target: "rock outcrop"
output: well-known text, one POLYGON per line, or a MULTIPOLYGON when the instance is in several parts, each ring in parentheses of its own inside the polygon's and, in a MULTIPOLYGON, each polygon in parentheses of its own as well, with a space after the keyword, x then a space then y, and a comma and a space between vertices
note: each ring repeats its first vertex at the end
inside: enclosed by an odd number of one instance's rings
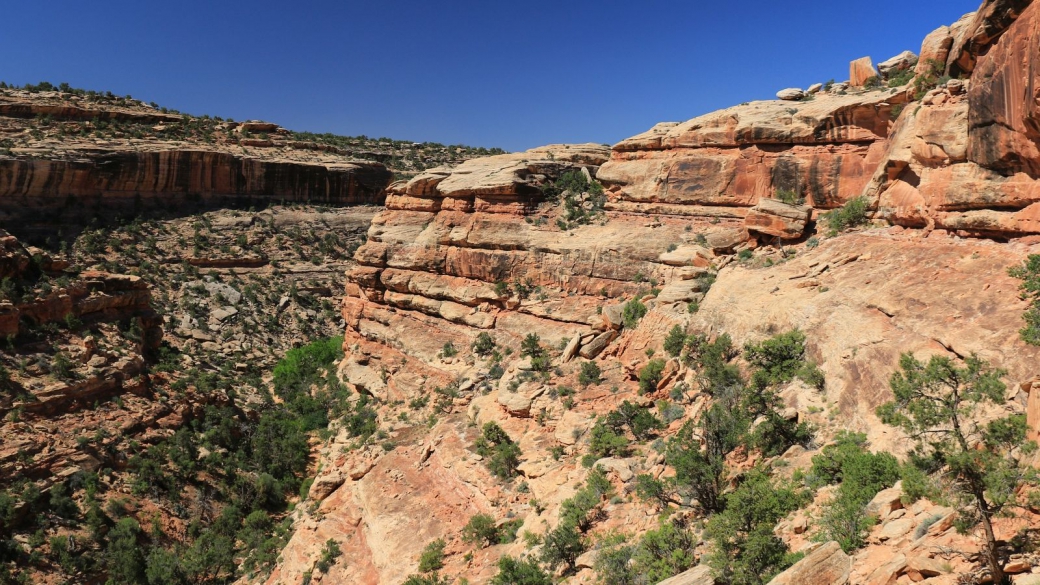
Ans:
MULTIPOLYGON (((678 123, 664 123, 614 146, 558 145, 467 162, 455 169, 436 169, 392 186, 347 279, 343 379, 382 406, 394 449, 345 453, 335 440, 325 448, 315 510, 297 512, 298 529, 270 582, 300 582, 313 566, 322 542, 333 536, 348 544, 352 564, 333 569, 332 579, 364 583, 399 581, 410 573, 425 542, 444 537, 449 555, 444 574, 486 582, 498 557, 525 552, 520 543, 470 551, 457 536, 467 517, 478 512, 518 519, 522 530, 541 535, 558 519, 559 505, 587 477, 575 458, 585 452, 595 419, 627 399, 647 406, 697 388, 697 373, 679 359, 663 359, 659 378, 637 391, 638 371, 665 354, 662 341, 675 324, 689 334, 730 335, 737 347, 795 328, 806 334, 808 355, 827 379, 821 390, 793 382, 779 392, 791 416, 813 424, 822 438, 846 429, 866 433, 872 449, 906 454, 906 438, 876 420, 875 407, 891 398, 889 379, 904 352, 962 358, 974 353, 1007 372, 1008 400, 1000 412, 1034 412, 1037 350, 1017 337, 1026 306, 1007 270, 1037 251, 1036 157, 1031 83, 1037 25, 1029 4, 994 0, 952 26, 935 31, 921 47, 920 83, 870 89, 861 86, 877 73, 869 59, 853 64, 853 79, 792 100, 752 102, 678 123), (525 454, 517 467, 523 490, 494 480, 472 447, 484 422, 497 422, 525 454), (858 232, 829 238, 814 225, 821 214, 865 196, 874 224, 858 232), (566 172, 597 180, 606 190, 578 223, 572 211, 600 194, 560 192, 554 186, 566 172), (539 370, 531 356, 518 357, 523 339, 536 334, 550 362, 539 370), (579 364, 596 362, 608 382, 578 386, 579 364), (443 405, 420 425, 400 405, 420 411, 427 395, 443 405), (499 353, 492 359, 469 350, 482 333, 490 335, 499 353), (939 69, 965 78, 939 80, 939 69)), ((900 509, 889 491, 875 504, 881 518, 861 559, 844 554, 835 542, 816 548, 774 583, 892 582, 947 575, 912 535, 940 509, 922 504, 900 509)), ((667 476, 662 456, 646 448, 631 456, 597 458, 613 485, 630 492, 635 475, 667 476)), ((619 497, 589 539, 619 527, 638 534, 657 517, 638 502, 619 497)), ((922 533, 937 543, 977 550, 977 545, 952 534, 946 513, 922 533)), ((805 516, 778 529, 796 551, 812 534, 805 516)), ((594 554, 576 560, 574 583, 593 582, 594 554)), ((683 420, 695 419, 709 400, 700 394, 684 405, 683 420)), ((908 70, 914 58, 907 54, 883 65, 888 75, 908 70)), ((814 452, 792 449, 784 459, 808 467, 814 452)), ((685 576, 710 583, 702 567, 685 576)), ((1000 527, 1001 538, 1011 538, 1014 524, 1000 527)))
MULTIPOLYGON (((901 226, 945 229, 964 235, 1009 238, 1040 234, 1040 193, 1036 179, 1040 164, 1034 99, 1030 90, 1036 79, 1031 55, 1037 53, 1038 5, 1029 5, 998 40, 987 35, 997 34, 995 26, 971 25, 963 30, 989 30, 983 37, 993 43, 984 54, 972 59, 972 74, 964 80, 952 80, 924 96, 919 105, 911 105, 902 112, 893 130, 888 151, 864 194, 878 202, 879 216, 901 226)), ((942 54, 926 44, 921 53, 942 54)), ((999 2, 985 4, 991 12, 999 2)), ((964 65, 949 66, 964 72, 964 65)))
POLYGON ((310 145, 287 140, 288 132, 274 124, 220 122, 164 113, 135 102, 98 103, 56 92, 32 93, 16 90, 0 90, 0 130, 6 138, 0 142, 0 220, 20 237, 42 238, 86 222, 148 213, 160 216, 222 206, 246 208, 284 202, 301 202, 326 205, 381 204, 392 174, 383 164, 345 156, 329 150, 317 152, 310 145))
POLYGON ((848 581, 852 566, 852 559, 842 551, 838 543, 831 541, 814 550, 794 565, 770 581, 770 585, 845 585, 848 581))

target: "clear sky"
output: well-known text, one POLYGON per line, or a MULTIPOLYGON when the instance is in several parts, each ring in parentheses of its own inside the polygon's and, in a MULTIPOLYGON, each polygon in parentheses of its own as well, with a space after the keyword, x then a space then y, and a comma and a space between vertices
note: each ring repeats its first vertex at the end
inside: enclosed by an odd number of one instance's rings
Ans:
POLYGON ((559 142, 614 142, 646 130, 658 121, 678 121, 744 101, 772 98, 779 89, 848 77, 848 61, 869 54, 878 62, 907 49, 919 51, 921 39, 929 32, 977 8, 982 0, 709 0, 528 0, 522 3, 490 0, 188 0, 160 3, 147 0, 91 2, 21 0, 5 3, 0 80, 20 84, 44 80, 131 96, 195 114, 273 121, 291 129, 518 149, 559 142))

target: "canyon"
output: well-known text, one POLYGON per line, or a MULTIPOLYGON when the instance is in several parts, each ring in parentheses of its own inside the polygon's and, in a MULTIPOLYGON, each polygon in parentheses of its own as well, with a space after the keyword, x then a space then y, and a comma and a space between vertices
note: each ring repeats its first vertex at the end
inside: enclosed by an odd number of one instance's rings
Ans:
MULTIPOLYGON (((875 65, 869 57, 851 63, 848 81, 822 83, 647 130, 615 144, 559 144, 483 157, 478 149, 372 143, 339 137, 322 141, 264 122, 186 116, 127 98, 49 88, 0 91, 0 252, 2 356, 0 526, 9 531, 0 580, 44 582, 435 583, 510 583, 509 563, 528 563, 530 582, 933 584, 990 582, 984 533, 967 525, 940 468, 930 470, 938 489, 923 495, 911 462, 922 459, 912 439, 877 410, 891 401, 904 354, 970 364, 976 357, 1000 371, 1000 398, 969 413, 972 428, 1012 419, 1032 441, 1040 436, 1040 349, 1019 335, 1033 298, 1017 270, 1040 253, 1040 158, 1036 93, 1040 6, 1028 0, 985 0, 977 11, 926 36, 920 48, 875 65), (744 561, 739 552, 720 564, 719 517, 706 497, 647 488, 680 485, 683 452, 710 452, 707 425, 733 386, 747 392, 759 383, 776 402, 747 422, 745 441, 720 458, 719 497, 733 499, 758 481, 791 498, 762 531, 784 548, 779 560, 745 582, 727 571, 744 561), (817 477, 827 458, 853 444, 869 457, 893 454, 902 473, 875 487, 857 509, 856 543, 837 542, 828 522, 846 484, 817 477), (797 374, 762 382, 761 355, 780 341, 795 343, 797 374), (730 388, 713 387, 710 351, 720 350, 730 388), (767 442, 796 427, 808 433, 773 450, 767 442), (270 463, 292 437, 290 472, 270 463), (575 539, 564 558, 555 555, 567 527, 575 539), (116 541, 149 551, 123 554, 116 541), (477 517, 490 525, 474 538, 477 517), (89 530, 75 519, 100 518, 89 530)), ((1040 583, 1039 509, 1032 500, 992 522, 1003 571, 1018 584, 1040 583)), ((1035 469, 1036 453, 1016 444, 1007 460, 1035 469)), ((1025 500, 1034 488, 1026 478, 1012 490, 1025 500)))

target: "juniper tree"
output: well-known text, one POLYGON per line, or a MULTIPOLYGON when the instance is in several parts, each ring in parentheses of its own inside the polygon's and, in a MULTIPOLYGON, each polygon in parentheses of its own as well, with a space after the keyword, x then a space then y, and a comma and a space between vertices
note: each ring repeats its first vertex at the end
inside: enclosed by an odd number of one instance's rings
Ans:
POLYGON ((1003 583, 1005 559, 1001 558, 993 528, 993 517, 1017 504, 1018 489, 1023 483, 1036 481, 1036 471, 1020 462, 1020 456, 1035 451, 1035 443, 1026 441, 1026 423, 1023 415, 1004 416, 984 424, 979 423, 979 408, 987 404, 1003 405, 1006 386, 1002 381, 1007 372, 993 368, 974 354, 964 360, 964 366, 960 367, 944 356, 932 356, 926 366, 908 353, 901 356, 899 370, 892 375, 890 383, 895 399, 879 407, 876 412, 884 423, 901 428, 915 442, 918 453, 943 463, 953 481, 953 492, 949 494, 959 505, 960 524, 981 526, 985 541, 984 556, 994 583, 1003 583))

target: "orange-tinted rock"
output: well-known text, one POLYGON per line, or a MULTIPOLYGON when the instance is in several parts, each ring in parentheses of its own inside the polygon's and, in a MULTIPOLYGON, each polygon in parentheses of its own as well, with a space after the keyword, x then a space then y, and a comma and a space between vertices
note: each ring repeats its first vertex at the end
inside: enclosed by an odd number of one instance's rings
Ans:
POLYGON ((789 205, 774 199, 761 199, 757 206, 751 209, 745 220, 745 229, 784 239, 797 239, 803 235, 812 211, 810 207, 802 205, 789 205))
POLYGON ((857 95, 820 94, 806 102, 759 101, 701 116, 680 124, 660 124, 649 131, 616 144, 611 159, 601 167, 596 177, 611 188, 619 202, 609 208, 620 210, 623 203, 631 206, 630 211, 711 217, 743 217, 759 200, 773 197, 778 190, 791 190, 818 208, 836 208, 863 189, 881 161, 893 106, 906 99, 903 95, 874 92, 857 95))
POLYGON ((843 585, 848 582, 852 567, 852 559, 842 551, 838 543, 831 541, 813 551, 789 568, 772 579, 769 585, 843 585))
POLYGON ((969 159, 973 162, 1006 175, 1023 172, 1034 178, 1040 176, 1040 106, 1037 101, 1040 96, 1040 66, 1036 58, 1040 50, 1040 4, 1031 4, 979 61, 975 67, 969 91, 969 159))
POLYGON ((953 42, 953 38, 950 27, 942 26, 926 36, 922 44, 919 60, 915 68, 915 74, 928 74, 935 63, 938 67, 944 71, 953 42))
POLYGON ((849 84, 853 87, 863 87, 869 80, 878 76, 877 72, 870 57, 868 56, 855 60, 850 63, 850 73, 849 84))
POLYGON ((980 56, 985 55, 994 41, 999 38, 1029 5, 1033 0, 984 0, 979 10, 959 22, 950 54, 947 71, 953 78, 972 73, 980 56))

